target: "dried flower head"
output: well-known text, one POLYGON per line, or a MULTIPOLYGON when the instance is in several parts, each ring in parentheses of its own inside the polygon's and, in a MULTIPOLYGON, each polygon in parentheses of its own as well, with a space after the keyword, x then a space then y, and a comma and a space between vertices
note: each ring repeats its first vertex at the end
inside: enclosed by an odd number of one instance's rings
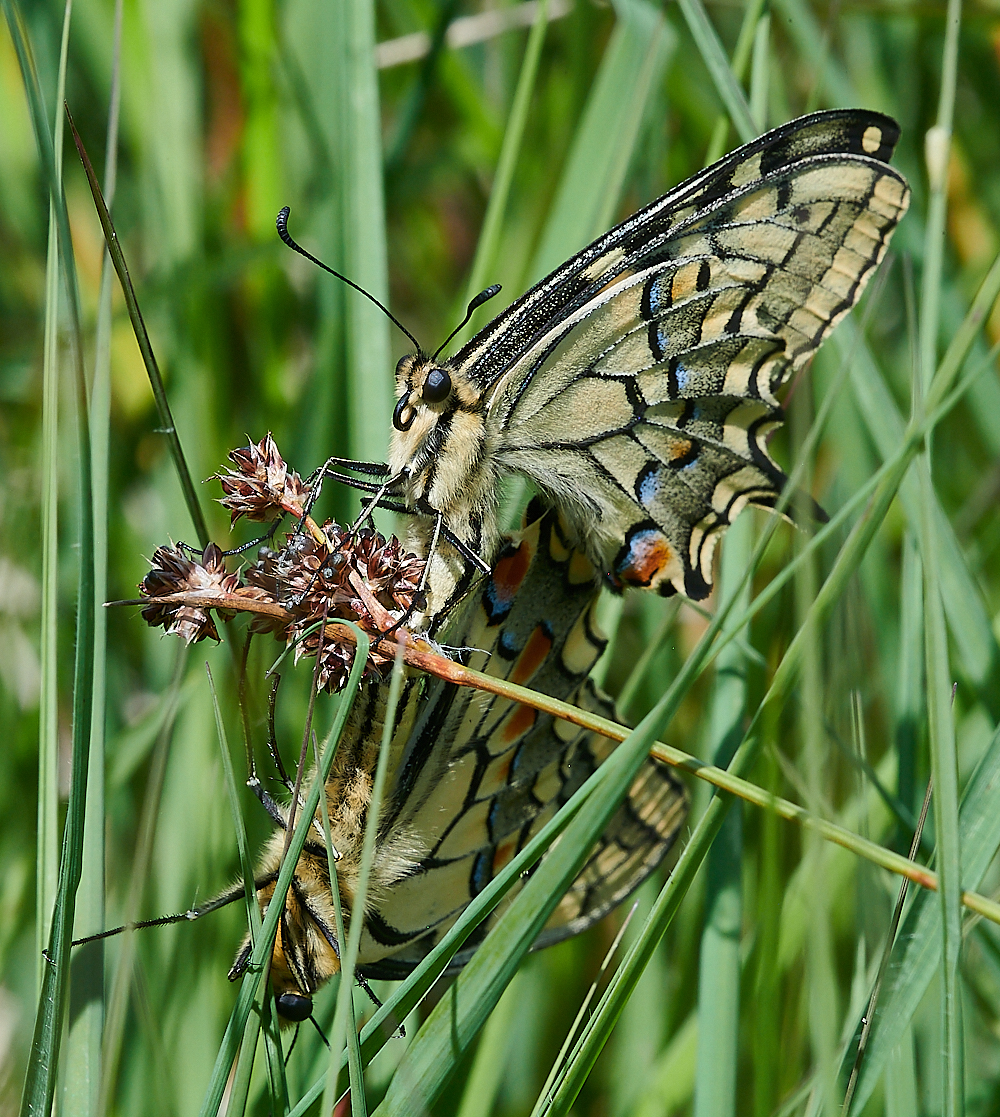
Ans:
POLYGON ((298 473, 289 470, 278 450, 272 435, 268 433, 258 444, 251 443, 230 452, 229 458, 237 468, 213 475, 221 484, 225 496, 218 501, 231 512, 231 527, 242 515, 255 522, 270 521, 285 511, 298 518, 303 517, 310 493, 298 473))
POLYGON ((350 620, 376 639, 370 651, 366 672, 379 674, 384 666, 391 662, 391 653, 377 643, 385 620, 397 622, 412 604, 424 565, 414 556, 404 552, 395 536, 387 540, 380 533, 366 528, 352 535, 331 521, 319 529, 323 541, 304 533, 290 533, 285 549, 277 552, 261 549, 257 563, 247 571, 247 584, 267 593, 294 617, 285 637, 295 645, 295 660, 316 655, 322 647, 317 686, 332 692, 341 688, 346 682, 353 661, 354 647, 331 640, 325 632, 320 640, 321 621, 350 620), (373 615, 373 604, 385 612, 383 617, 373 615))
POLYGON ((153 557, 153 568, 140 585, 145 597, 151 599, 142 610, 143 619, 191 642, 208 637, 220 639, 209 609, 244 610, 252 613, 251 630, 269 633, 294 647, 295 659, 319 655, 318 686, 332 692, 346 685, 356 649, 323 625, 348 620, 373 638, 365 672, 379 674, 395 653, 393 644, 380 638, 403 623, 416 600, 425 563, 405 550, 394 536, 387 539, 371 527, 351 532, 330 521, 319 527, 305 511, 311 493, 296 472, 289 470, 269 432, 261 442, 232 451, 229 456, 235 467, 217 476, 226 494, 220 502, 230 510, 233 524, 242 516, 259 521, 273 519, 281 510, 297 516, 299 523, 280 549, 261 545, 244 578, 226 572, 223 551, 209 543, 200 559, 186 547, 160 547, 153 557), (170 595, 182 600, 159 600, 170 595))
POLYGON ((186 548, 173 545, 156 549, 152 561, 152 568, 140 584, 143 596, 155 599, 169 595, 185 594, 185 602, 154 602, 143 608, 141 616, 153 627, 162 626, 169 633, 179 635, 188 645, 208 637, 219 641, 218 631, 208 609, 211 605, 199 606, 191 601, 192 596, 218 600, 220 595, 233 593, 239 584, 239 575, 227 573, 222 550, 213 542, 205 547, 199 562, 186 548))

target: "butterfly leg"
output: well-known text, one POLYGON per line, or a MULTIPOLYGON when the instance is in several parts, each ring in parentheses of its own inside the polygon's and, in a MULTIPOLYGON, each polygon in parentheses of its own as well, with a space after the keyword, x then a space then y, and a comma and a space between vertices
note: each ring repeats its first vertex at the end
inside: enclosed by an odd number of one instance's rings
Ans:
POLYGON ((385 480, 368 502, 362 508, 360 515, 350 529, 349 535, 353 536, 359 529, 361 525, 371 514, 388 491, 400 483, 406 474, 402 471, 385 480))
POLYGON ((229 557, 238 555, 253 548, 265 543, 269 543, 273 538, 284 518, 284 513, 281 513, 273 522, 266 533, 261 536, 236 547, 228 550, 223 551, 223 557, 229 557))

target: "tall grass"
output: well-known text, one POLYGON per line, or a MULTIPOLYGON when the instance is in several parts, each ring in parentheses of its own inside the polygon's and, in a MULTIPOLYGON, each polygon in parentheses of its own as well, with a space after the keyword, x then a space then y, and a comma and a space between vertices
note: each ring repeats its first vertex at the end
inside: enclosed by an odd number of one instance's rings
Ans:
MULTIPOLYGON (((750 3, 548 3, 548 24, 377 72, 371 45, 470 14, 449 2, 190 5, 173 0, 124 6, 120 45, 111 0, 4 2, 0 147, 0 451, 4 473, 0 511, 0 869, 0 1112, 45 1112, 53 1095, 65 1113, 214 1114, 225 1094, 231 1112, 319 1112, 351 1080, 354 1113, 775 1115, 838 1113, 899 884, 885 869, 779 817, 694 782, 694 810, 676 872, 645 885, 621 944, 601 970, 624 914, 539 955, 525 949, 638 760, 657 735, 752 782, 818 817, 904 855, 932 771, 935 804, 922 847, 941 878, 938 896, 911 885, 851 1112, 892 1117, 996 1113, 1000 1098, 1000 929, 959 905, 961 889, 998 892, 1000 829, 1000 386, 997 367, 1000 203, 1000 71, 994 15, 973 5, 750 3), (702 612, 636 593, 604 609, 614 637, 601 677, 640 728, 546 836, 567 832, 470 966, 419 1002, 469 922, 405 986, 380 985, 385 1011, 323 989, 315 1013, 328 1033, 362 1028, 352 1053, 330 1057, 316 1031, 304 1027, 283 1070, 258 970, 235 989, 224 978, 248 921, 235 904, 197 922, 124 936, 54 969, 38 957, 51 935, 58 959, 76 909, 75 932, 185 909, 225 888, 240 871, 238 835, 254 850, 270 823, 242 786, 244 759, 236 746, 220 763, 219 739, 241 739, 232 654, 201 645, 186 657, 125 609, 92 621, 95 601, 130 597, 154 547, 192 527, 76 153, 60 147, 63 50, 66 96, 107 193, 119 151, 113 211, 192 475, 205 478, 242 439, 272 430, 293 466, 307 472, 332 452, 374 461, 386 452, 394 363, 406 343, 371 306, 279 246, 272 217, 288 203, 295 236, 385 300, 426 346, 436 346, 480 285, 505 285, 491 312, 610 224, 738 142, 812 107, 859 105, 891 113, 904 129, 896 160, 915 195, 881 276, 787 400, 791 421, 773 447, 834 520, 819 534, 749 513, 724 542, 713 625, 726 647, 710 654, 702 612), (218 690, 219 734, 203 663, 207 660, 218 690), (223 801, 236 783, 237 823, 223 801)), ((310 687, 305 670, 284 679, 277 734, 287 753, 301 738, 310 687)), ((231 538, 210 486, 197 492, 212 539, 231 538)), ((250 733, 263 753, 266 695, 250 688, 250 733)), ((321 514, 351 517, 357 500, 327 484, 321 514)), ((337 699, 316 703, 320 739, 347 713, 337 699)), ((259 678, 272 652, 260 641, 251 652, 250 678, 259 678)), ((506 874, 512 881, 542 850, 534 843, 506 874)), ((253 929, 263 959, 269 926, 253 929)))

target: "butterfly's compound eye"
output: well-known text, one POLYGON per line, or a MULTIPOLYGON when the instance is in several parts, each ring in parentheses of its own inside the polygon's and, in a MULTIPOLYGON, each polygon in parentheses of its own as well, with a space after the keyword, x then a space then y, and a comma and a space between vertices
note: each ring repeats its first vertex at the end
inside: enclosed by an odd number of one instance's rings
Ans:
POLYGON ((285 992, 277 996, 276 1003, 278 1014, 285 1019, 296 1023, 304 1021, 311 1016, 313 1007, 311 998, 297 993, 285 992))
POLYGON ((451 392, 452 384, 449 374, 443 369, 435 367, 430 369, 426 377, 422 390, 423 401, 430 403, 436 403, 443 402, 451 392))
POLYGON ((413 354, 406 354, 399 359, 395 368, 395 375, 397 379, 407 371, 409 366, 413 360, 413 354))

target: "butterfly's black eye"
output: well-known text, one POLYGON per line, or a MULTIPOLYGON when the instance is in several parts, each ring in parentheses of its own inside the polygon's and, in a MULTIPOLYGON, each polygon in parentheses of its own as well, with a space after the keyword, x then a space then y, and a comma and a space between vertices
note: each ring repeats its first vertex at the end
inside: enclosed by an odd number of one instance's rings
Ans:
POLYGON ((434 367, 428 372, 422 390, 423 401, 430 403, 436 403, 444 401, 451 392, 452 384, 449 374, 443 369, 434 367))
POLYGON ((276 1005, 279 1015, 292 1022, 302 1022, 311 1016, 313 1007, 311 998, 300 994, 285 991, 276 998, 276 1005))
POLYGON ((406 354, 399 359, 395 368, 395 375, 398 379, 405 367, 411 360, 413 356, 406 354))

